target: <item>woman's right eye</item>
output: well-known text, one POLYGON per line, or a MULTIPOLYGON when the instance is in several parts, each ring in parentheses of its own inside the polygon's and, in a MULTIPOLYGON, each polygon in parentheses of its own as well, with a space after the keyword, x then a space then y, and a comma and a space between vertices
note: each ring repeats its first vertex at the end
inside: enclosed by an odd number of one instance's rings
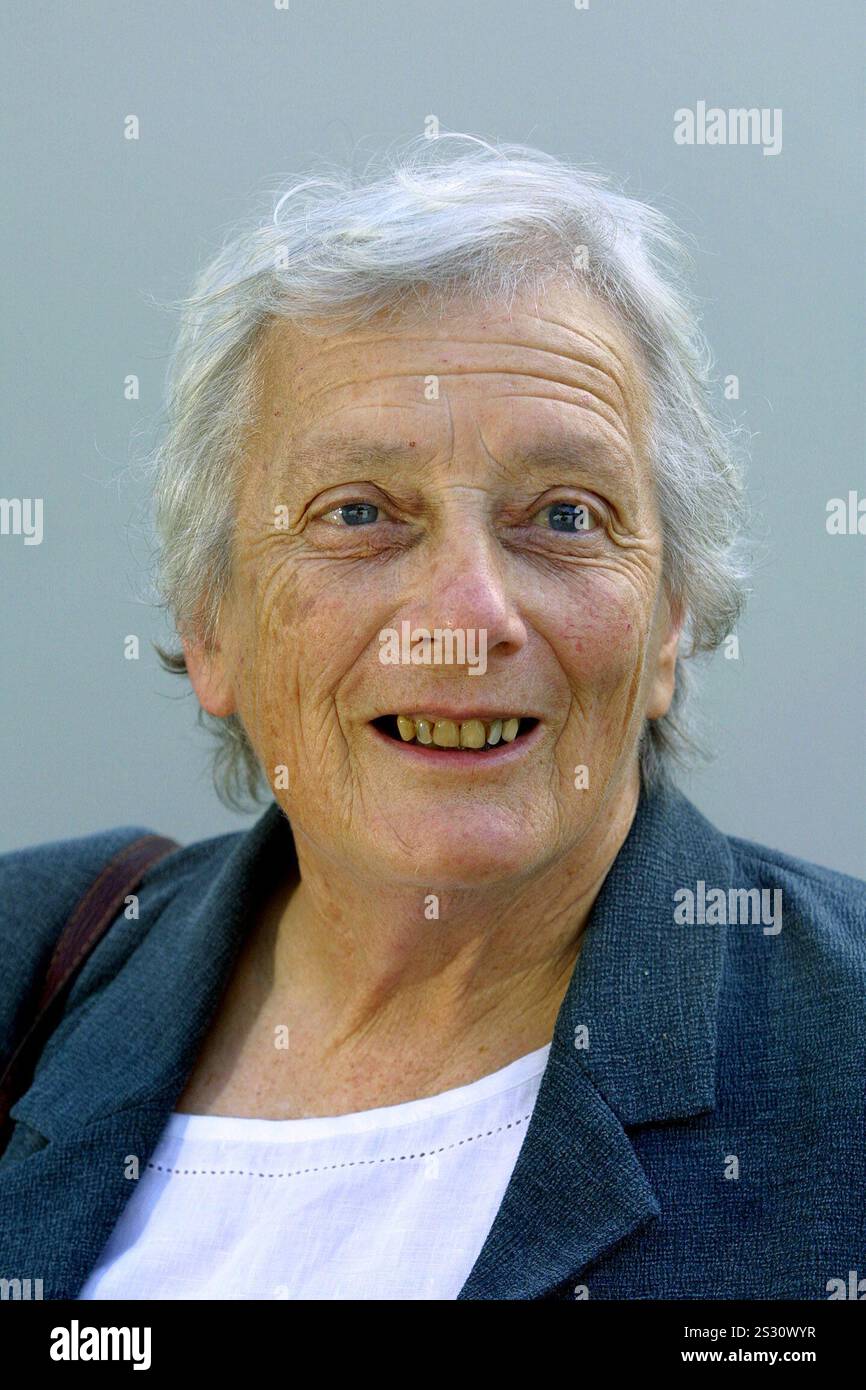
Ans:
POLYGON ((376 505, 365 502, 354 502, 348 504, 344 504, 325 514, 323 519, 338 525, 342 524, 346 526, 361 526, 375 522, 378 518, 379 510, 376 505))

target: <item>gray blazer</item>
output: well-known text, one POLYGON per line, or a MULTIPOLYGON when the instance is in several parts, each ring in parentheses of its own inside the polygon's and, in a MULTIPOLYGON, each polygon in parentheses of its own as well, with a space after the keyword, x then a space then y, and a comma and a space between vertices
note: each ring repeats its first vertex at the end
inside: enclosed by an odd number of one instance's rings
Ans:
MULTIPOLYGON (((716 831, 676 790, 643 795, 631 831, 598 897, 556 1026, 536 1106, 501 1206, 459 1299, 825 1299, 866 1282, 866 1047, 866 887, 858 881, 716 831), (714 920, 709 904, 725 900, 728 922, 714 920), (771 915, 781 893, 780 931, 771 915)), ((141 887, 139 920, 118 919, 84 968, 26 1093, 12 1109, 16 1126, 0 1165, 0 1278, 42 1279, 46 1299, 77 1296, 134 1187, 125 1175, 128 1155, 137 1155, 142 1172, 196 1058, 260 894, 296 862, 290 824, 273 803, 247 832, 225 835, 177 850, 150 872, 141 887)), ((147 828, 132 826, 0 856, 0 1051, 7 1055, 27 999, 44 968, 64 919, 110 855, 147 828)))

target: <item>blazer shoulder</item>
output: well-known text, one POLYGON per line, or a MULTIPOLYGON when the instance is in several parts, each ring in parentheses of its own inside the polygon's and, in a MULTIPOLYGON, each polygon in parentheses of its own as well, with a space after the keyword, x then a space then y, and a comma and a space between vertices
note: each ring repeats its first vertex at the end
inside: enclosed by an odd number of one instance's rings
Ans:
POLYGON ((5 966, 0 975, 0 1039, 14 1029, 18 1016, 47 967, 56 939, 74 908, 110 859, 130 842, 153 831, 144 826, 130 825, 108 829, 80 837, 63 839, 9 851, 0 856, 0 952, 5 966))
POLYGON ((829 891, 862 906, 866 901, 866 881, 844 872, 832 869, 759 843, 733 836, 726 836, 735 862, 759 868, 763 874, 789 877, 791 881, 800 880, 805 891, 812 889, 823 892, 829 891))
POLYGON ((802 925, 809 924, 811 935, 851 948, 866 970, 866 882, 856 877, 745 839, 728 836, 728 843, 731 849, 737 886, 781 891, 784 919, 791 917, 802 925))

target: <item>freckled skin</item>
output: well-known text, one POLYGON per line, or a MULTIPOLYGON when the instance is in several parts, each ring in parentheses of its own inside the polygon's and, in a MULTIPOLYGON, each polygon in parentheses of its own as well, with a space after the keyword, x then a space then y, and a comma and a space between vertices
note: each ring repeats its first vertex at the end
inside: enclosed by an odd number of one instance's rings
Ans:
POLYGON ((606 309, 570 289, 552 287, 539 299, 517 300, 509 313, 454 307, 440 320, 421 310, 349 331, 307 338, 283 322, 268 326, 261 359, 263 402, 239 496, 234 577, 214 653, 187 643, 188 666, 202 704, 216 714, 239 713, 267 772, 285 763, 291 785, 276 792, 310 861, 339 864, 358 881, 411 885, 426 893, 489 885, 511 895, 564 894, 576 875, 584 885, 605 872, 629 825, 638 793, 636 743, 644 720, 665 713, 672 694, 677 631, 661 581, 662 536, 645 444, 648 398, 636 349, 606 309), (544 726, 533 753, 500 773, 460 778, 411 766, 377 741, 367 724, 378 713, 421 710, 439 700, 489 704, 506 713, 535 715, 544 726), (487 629, 487 672, 381 665, 379 633, 406 620, 415 626, 487 629), (357 466, 308 452, 327 435, 353 441, 383 440, 414 450, 412 458, 357 466), (595 525, 583 536, 559 534, 542 521, 553 501, 590 505, 595 525), (570 447, 574 463, 529 467, 520 452, 543 438, 570 447), (354 500, 379 508, 376 524, 351 527, 327 517, 354 500), (589 767, 589 789, 574 790, 574 768, 589 767), (288 528, 273 525, 277 506, 288 508, 288 528), (438 377, 438 399, 427 399, 424 383, 438 377))

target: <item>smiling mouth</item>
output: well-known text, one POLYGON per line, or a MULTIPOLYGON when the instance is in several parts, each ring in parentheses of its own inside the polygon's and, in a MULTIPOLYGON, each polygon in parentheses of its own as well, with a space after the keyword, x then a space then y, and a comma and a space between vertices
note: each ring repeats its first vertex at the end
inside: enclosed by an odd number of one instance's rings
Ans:
POLYGON ((461 752, 472 751, 481 754, 516 741, 527 735, 539 722, 537 718, 505 714, 495 718, 470 718, 462 720, 443 719, 433 716, 400 714, 380 716, 372 721, 374 727, 387 736, 397 741, 432 750, 461 752))

